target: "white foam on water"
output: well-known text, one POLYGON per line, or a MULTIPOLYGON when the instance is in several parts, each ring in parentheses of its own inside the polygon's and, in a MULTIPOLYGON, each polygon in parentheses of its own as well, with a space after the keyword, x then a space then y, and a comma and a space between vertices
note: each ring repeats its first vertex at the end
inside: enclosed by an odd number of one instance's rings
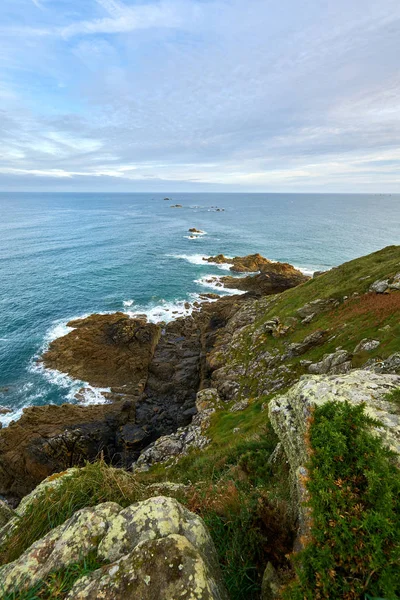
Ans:
POLYGON ((127 311, 127 314, 131 317, 135 317, 139 314, 145 314, 149 322, 154 323, 161 322, 159 321, 169 322, 178 318, 189 316, 193 311, 193 304, 187 300, 166 301, 162 299, 156 303, 152 303, 148 305, 138 306, 136 311, 127 311))
POLYGON ((207 264, 206 260, 202 260, 210 257, 203 255, 205 254, 190 254, 192 255, 184 254, 168 254, 167 257, 175 258, 176 259, 185 260, 191 264, 200 265, 207 265, 207 264))
POLYGON ((136 302, 132 299, 127 300, 123 301, 123 306, 126 307, 130 307, 136 302))
POLYGON ((208 275, 193 281, 196 283, 204 287, 211 289, 216 292, 222 295, 229 294, 233 295, 240 294, 244 294, 246 291, 236 289, 232 289, 224 287, 221 281, 221 277, 213 275, 208 275))
POLYGON ((19 419, 22 416, 23 408, 21 408, 6 414, 2 415, 0 415, 0 423, 1 423, 3 427, 7 427, 11 422, 11 421, 15 421, 19 419))

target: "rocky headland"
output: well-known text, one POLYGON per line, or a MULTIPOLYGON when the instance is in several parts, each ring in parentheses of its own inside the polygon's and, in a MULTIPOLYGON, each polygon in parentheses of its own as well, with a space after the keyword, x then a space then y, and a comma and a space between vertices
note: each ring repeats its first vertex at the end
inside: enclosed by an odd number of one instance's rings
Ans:
POLYGON ((0 576, 8 593, 46 583, 51 575, 87 557, 94 561, 89 573, 77 573, 64 598, 171 598, 186 591, 186 598, 276 598, 326 598, 397 597, 399 575, 396 553, 400 543, 400 522, 398 460, 400 452, 400 247, 392 246, 309 279, 287 263, 274 263, 258 255, 228 259, 221 255, 206 260, 213 264, 231 263, 231 271, 247 275, 221 277, 223 285, 248 292, 241 295, 208 298, 189 316, 158 325, 125 314, 95 315, 68 323, 73 331, 52 342, 42 358, 44 365, 110 391, 105 393, 105 404, 34 407, 25 410, 22 418, 0 432, 0 493, 10 504, 0 503, 0 576), (31 524, 41 505, 51 511, 58 506, 54 526, 31 524), (302 550, 300 568, 291 562, 292 551, 302 550), (340 493, 340 515, 330 500, 340 493), (314 565, 328 558, 330 567, 322 571, 314 565), (371 488, 379 483, 385 502, 371 488), (346 557, 339 551, 347 534, 346 557), (322 513, 318 499, 327 498, 322 513), (380 515, 376 528, 373 515, 380 515))

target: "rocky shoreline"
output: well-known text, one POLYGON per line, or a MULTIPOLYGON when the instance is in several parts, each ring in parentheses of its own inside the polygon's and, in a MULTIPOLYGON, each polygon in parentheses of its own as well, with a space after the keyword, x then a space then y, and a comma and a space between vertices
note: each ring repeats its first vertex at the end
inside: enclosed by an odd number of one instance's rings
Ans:
MULTIPOLYGON (((204 294, 202 303, 194 307, 192 314, 167 323, 150 324, 144 315, 131 317, 123 313, 93 315, 67 323, 72 330, 66 335, 53 341, 40 360, 44 367, 65 373, 92 386, 110 390, 102 393, 107 403, 101 405, 82 406, 70 404, 59 406, 32 407, 25 409, 22 418, 2 431, 0 437, 0 494, 14 502, 51 473, 95 459, 101 452, 111 464, 129 468, 137 459, 141 451, 160 438, 188 425, 197 412, 196 393, 212 385, 213 362, 211 355, 221 336, 238 311, 242 313, 241 320, 250 318, 252 304, 256 297, 279 293, 309 279, 289 265, 271 262, 257 254, 246 257, 237 257, 232 261, 233 269, 240 273, 264 269, 260 273, 233 280, 242 282, 243 291, 251 290, 249 294, 238 296, 219 296, 215 294, 204 294)), ((78 402, 83 391, 77 395, 78 402)))

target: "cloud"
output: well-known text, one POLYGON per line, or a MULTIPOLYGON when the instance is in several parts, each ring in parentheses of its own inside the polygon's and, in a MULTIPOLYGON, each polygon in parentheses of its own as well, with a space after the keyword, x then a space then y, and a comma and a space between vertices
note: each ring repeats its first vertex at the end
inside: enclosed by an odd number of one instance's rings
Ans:
POLYGON ((343 0, 336 3, 284 0, 278 4, 263 0, 168 0, 143 2, 107 0, 60 0, 46 3, 46 11, 23 12, 24 0, 3 0, 15 9, 4 11, 0 51, 0 145, 2 149, 0 189, 18 178, 52 188, 58 177, 61 185, 104 186, 144 187, 171 181, 178 186, 236 189, 354 189, 397 189, 399 184, 400 86, 397 57, 400 51, 400 5, 392 0, 354 0, 350 5, 343 0), (20 20, 9 16, 17 13, 20 5, 20 20))

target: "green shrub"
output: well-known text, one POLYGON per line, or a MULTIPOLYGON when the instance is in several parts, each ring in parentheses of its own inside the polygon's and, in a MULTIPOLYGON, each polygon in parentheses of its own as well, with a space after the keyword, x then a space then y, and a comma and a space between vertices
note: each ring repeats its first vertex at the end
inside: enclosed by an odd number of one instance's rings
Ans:
POLYGON ((286 590, 285 597, 291 600, 352 599, 364 598, 365 594, 392 600, 400 597, 400 475, 393 456, 380 439, 371 433, 371 426, 378 424, 365 414, 363 406, 352 406, 347 403, 329 403, 316 410, 310 430, 310 442, 313 453, 310 460, 308 487, 312 512, 312 540, 297 559, 297 582, 286 590))

